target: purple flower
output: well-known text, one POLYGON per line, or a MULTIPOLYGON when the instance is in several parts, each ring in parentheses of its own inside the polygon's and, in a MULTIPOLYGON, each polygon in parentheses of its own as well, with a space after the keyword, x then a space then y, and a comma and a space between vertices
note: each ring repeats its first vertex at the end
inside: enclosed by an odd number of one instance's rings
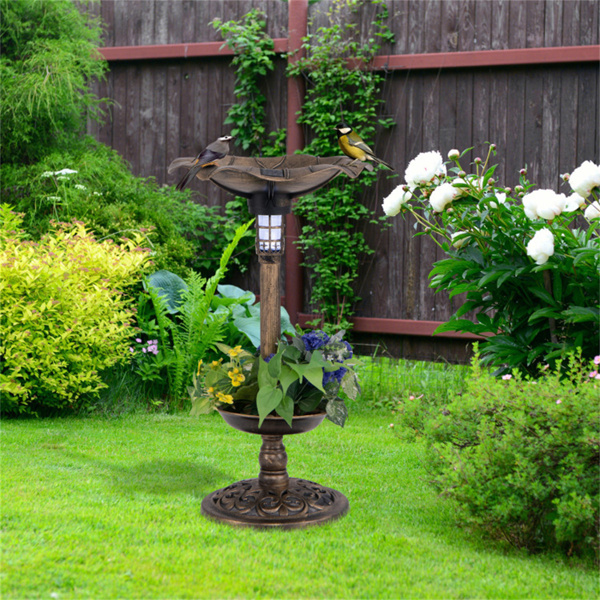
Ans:
POLYGON ((338 370, 330 372, 325 372, 323 378, 323 386, 326 386, 334 380, 336 380, 339 384, 343 378, 347 371, 347 369, 341 366, 338 370))
POLYGON ((320 330, 316 330, 303 335, 301 339, 303 340, 306 350, 311 352, 322 347, 328 343, 330 338, 326 333, 320 330))

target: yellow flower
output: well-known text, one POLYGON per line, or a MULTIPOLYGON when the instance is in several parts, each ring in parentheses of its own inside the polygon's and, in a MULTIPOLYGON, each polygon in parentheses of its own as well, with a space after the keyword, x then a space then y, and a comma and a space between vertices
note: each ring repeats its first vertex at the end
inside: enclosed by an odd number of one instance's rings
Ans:
POLYGON ((207 391, 209 395, 213 396, 215 391, 213 387, 209 387, 207 391))
POLYGON ((210 365, 211 369, 215 369, 215 370, 219 368, 223 359, 218 360, 220 361, 214 360, 212 361, 210 365))
POLYGON ((240 386, 243 381, 245 380, 245 376, 242 374, 238 368, 234 368, 233 370, 228 372, 228 375, 232 381, 231 382, 234 387, 240 386))
POLYGON ((233 403, 233 396, 228 394, 225 394, 221 392, 217 392, 217 400, 224 403, 231 404, 233 403))
POLYGON ((235 357, 242 353, 242 349, 240 345, 238 345, 228 351, 229 356, 233 358, 234 357, 235 357))
POLYGON ((200 374, 203 362, 202 359, 200 359, 198 364, 197 375, 198 377, 200 374))

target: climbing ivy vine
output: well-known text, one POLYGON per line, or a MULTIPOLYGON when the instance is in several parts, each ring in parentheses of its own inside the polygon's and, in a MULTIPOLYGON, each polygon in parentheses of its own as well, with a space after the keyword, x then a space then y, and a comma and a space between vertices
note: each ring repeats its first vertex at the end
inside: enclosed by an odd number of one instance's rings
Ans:
MULTIPOLYGON (((306 94, 299 121, 304 127, 308 142, 302 152, 320 156, 340 155, 335 126, 342 120, 354 127, 368 144, 372 145, 378 128, 394 126, 393 120, 379 117, 382 108, 381 91, 385 75, 363 67, 381 50, 383 43, 393 41, 393 35, 385 23, 389 15, 383 0, 332 0, 326 13, 327 24, 312 31, 303 40, 304 57, 287 67, 287 76, 305 78, 306 94), (358 11, 366 3, 379 7, 366 33, 359 25, 358 11), (354 66, 348 64, 348 58, 356 59, 354 66)), ((373 190, 380 175, 377 167, 373 173, 364 171, 358 179, 336 178, 335 183, 297 201, 294 211, 303 221, 299 243, 304 254, 311 284, 311 303, 319 315, 319 326, 331 331, 351 328, 349 319, 359 298, 355 290, 360 265, 373 251, 364 237, 368 224, 382 223, 382 219, 374 218, 375 208, 367 199, 377 197, 373 190)), ((235 102, 229 110, 226 122, 233 125, 232 133, 243 149, 258 155, 269 156, 285 153, 285 129, 266 135, 266 98, 262 90, 265 79, 274 68, 275 51, 273 41, 266 33, 266 14, 254 8, 240 21, 212 22, 235 55, 232 64, 236 69, 235 102)))
MULTIPOLYGON (((393 120, 379 117, 382 108, 381 91, 385 75, 363 67, 380 52, 383 43, 393 41, 393 35, 387 26, 388 11, 383 1, 369 0, 380 9, 366 32, 361 32, 357 13, 366 0, 333 0, 327 12, 327 24, 317 28, 303 39, 304 56, 288 68, 288 76, 304 76, 307 91, 299 121, 304 125, 309 142, 304 149, 305 153, 324 156, 340 154, 334 127, 343 120, 357 131, 365 142, 372 147, 377 127, 386 128, 394 125, 393 120), (348 59, 358 59, 352 67, 348 59)), ((352 326, 348 320, 359 298, 355 290, 361 262, 374 252, 365 239, 367 225, 384 222, 374 217, 376 207, 367 200, 378 196, 373 190, 380 175, 377 168, 371 173, 364 171, 358 179, 337 178, 333 184, 297 201, 293 212, 303 218, 300 240, 311 282, 311 302, 320 313, 320 325, 329 330, 347 329, 352 326)))
POLYGON ((225 123, 233 126, 231 131, 237 145, 253 154, 264 156, 278 155, 285 152, 285 130, 279 130, 266 135, 266 117, 267 99, 263 90, 263 85, 268 73, 274 70, 274 61, 277 55, 274 49, 274 41, 266 33, 266 15, 261 9, 252 9, 239 21, 231 21, 223 22, 219 19, 215 19, 211 22, 224 39, 226 45, 235 53, 232 64, 236 69, 234 94, 237 101, 229 108, 225 123))

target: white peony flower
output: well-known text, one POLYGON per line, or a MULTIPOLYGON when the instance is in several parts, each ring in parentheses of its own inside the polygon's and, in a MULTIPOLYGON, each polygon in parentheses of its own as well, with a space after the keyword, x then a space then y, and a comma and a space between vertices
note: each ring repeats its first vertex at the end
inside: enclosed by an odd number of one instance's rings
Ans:
POLYGON ((597 201, 595 201, 586 208, 584 212, 584 217, 589 220, 597 219, 600 218, 600 203, 597 201))
POLYGON ((460 157, 460 153, 458 149, 451 149, 448 153, 448 158, 451 160, 456 160, 460 157))
MULTIPOLYGON (((505 204, 506 200, 506 193, 501 193, 499 192, 495 194, 496 199, 497 199, 499 204, 505 204)), ((489 204, 491 208, 496 208, 499 206, 496 202, 492 200, 489 204)))
POLYGON ((405 172, 405 180, 412 190, 419 185, 429 183, 437 176, 446 174, 446 169, 441 155, 438 151, 422 152, 409 162, 405 172))
POLYGON ((571 173, 569 179, 569 183, 573 191, 585 198, 589 195, 594 187, 600 187, 600 167, 589 160, 584 162, 571 173))
POLYGON ((386 215, 391 216, 397 215, 400 211, 402 206, 410 199, 412 195, 410 191, 403 191, 403 184, 395 188, 388 196, 384 198, 382 206, 386 215))
POLYGON ((552 190, 536 190, 523 196, 523 204, 526 216, 532 220, 540 218, 548 220, 552 220, 556 216, 562 213, 566 205, 566 198, 564 194, 558 194, 552 190))
POLYGON ((453 187, 453 185, 449 183, 443 183, 432 191, 429 200, 430 204, 433 210, 438 213, 443 211, 447 205, 451 203, 458 194, 458 189, 453 187))
POLYGON ((527 245, 527 255, 531 257, 539 265, 545 264, 554 253, 554 238, 552 233, 548 228, 543 228, 535 233, 533 237, 527 245))
POLYGON ((468 233, 464 231, 459 231, 451 234, 451 242, 453 246, 457 249, 459 249, 468 243, 469 237, 464 234, 468 233))
POLYGON ((567 212, 573 212, 582 208, 585 204, 585 199, 577 193, 572 193, 567 199, 564 211, 567 212))

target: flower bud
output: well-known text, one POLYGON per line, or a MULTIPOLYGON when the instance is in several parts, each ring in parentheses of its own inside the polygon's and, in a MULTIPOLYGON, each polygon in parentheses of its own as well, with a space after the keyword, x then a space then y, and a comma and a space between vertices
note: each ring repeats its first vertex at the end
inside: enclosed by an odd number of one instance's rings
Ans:
POLYGON ((561 174, 560 176, 563 181, 568 182, 570 178, 570 174, 568 173, 563 173, 565 174, 561 174))
POLYGON ((482 163, 482 159, 479 157, 477 157, 474 159, 474 163, 477 165, 481 164, 482 163))
POLYGON ((524 188, 522 187, 524 186, 519 185, 515 186, 515 192, 519 193, 523 192, 524 188))
POLYGON ((465 172, 461 170, 458 174, 459 177, 462 178, 466 177, 466 172, 465 172))
POLYGON ((494 185, 495 181, 493 178, 489 178, 488 180, 488 184, 490 185, 494 185))
POLYGON ((526 176, 527 174, 527 170, 526 168, 522 168, 519 173, 520 173, 521 176, 526 176))
POLYGON ((512 194, 513 191, 512 188, 508 187, 505 188, 505 193, 508 195, 512 194))
POLYGON ((496 144, 491 144, 490 146, 490 150, 493 151, 495 151, 497 147, 496 144))
POLYGON ((451 149, 448 153, 448 159, 456 161, 460 157, 460 153, 458 149, 451 149))

